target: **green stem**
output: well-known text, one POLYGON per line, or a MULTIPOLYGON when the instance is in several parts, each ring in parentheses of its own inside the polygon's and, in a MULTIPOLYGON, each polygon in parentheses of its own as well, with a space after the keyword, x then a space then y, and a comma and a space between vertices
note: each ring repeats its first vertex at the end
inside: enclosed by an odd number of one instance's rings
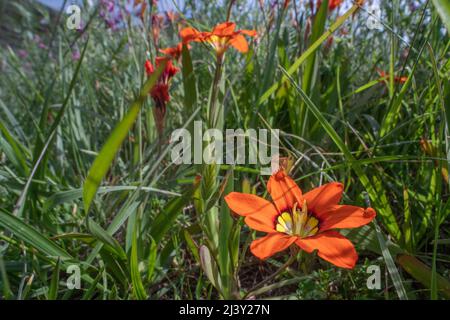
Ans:
POLYGON ((210 128, 215 128, 217 124, 218 117, 217 106, 217 97, 219 89, 218 87, 222 74, 223 54, 218 54, 217 56, 215 74, 214 73, 213 85, 211 95, 209 111, 209 124, 210 128))

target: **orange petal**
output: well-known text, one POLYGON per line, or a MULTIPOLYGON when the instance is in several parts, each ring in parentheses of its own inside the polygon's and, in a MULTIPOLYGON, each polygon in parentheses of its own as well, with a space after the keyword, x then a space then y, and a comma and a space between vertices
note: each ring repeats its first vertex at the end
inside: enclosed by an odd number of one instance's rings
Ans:
POLYGON ((340 202, 342 196, 343 190, 343 185, 340 183, 334 182, 329 183, 314 189, 304 194, 304 199, 306 199, 307 203, 308 210, 312 212, 316 215, 320 217, 322 211, 326 210, 330 207, 336 205, 340 202))
POLYGON ((325 230, 339 228, 356 228, 367 224, 373 220, 376 216, 376 212, 371 208, 364 209, 360 207, 348 205, 336 205, 325 211, 320 213, 321 222, 320 225, 320 230, 325 230))
POLYGON ((275 227, 275 220, 279 214, 275 209, 272 213, 270 210, 265 210, 258 213, 245 216, 245 223, 251 228, 255 230, 269 233, 276 232, 275 227))
POLYGON ((339 267, 350 269, 354 268, 358 258, 356 251, 352 243, 346 238, 336 231, 329 230, 310 237, 299 239, 295 242, 299 247, 305 251, 310 253, 315 250, 318 250, 318 256, 327 261, 339 267))
POLYGON ((257 34, 258 33, 254 30, 240 30, 237 32, 239 32, 248 36, 255 37, 257 34))
POLYGON ((245 53, 248 51, 248 45, 247 41, 243 35, 237 34, 238 35, 234 35, 228 43, 240 52, 245 53))
POLYGON ((212 34, 223 37, 229 36, 233 35, 236 25, 235 23, 231 22, 225 22, 215 26, 212 32, 212 34))
POLYGON ((236 192, 232 192, 225 196, 224 198, 227 204, 232 211, 239 215, 243 216, 247 216, 253 214, 258 214, 270 216, 277 215, 278 213, 274 205, 270 202, 262 198, 255 195, 236 192))
POLYGON ((250 249, 253 254, 260 259, 264 260, 268 258, 278 252, 282 251, 287 248, 296 241, 297 238, 285 234, 279 233, 271 233, 263 237, 253 241, 250 246, 250 249))
POLYGON ((202 33, 201 33, 197 30, 191 27, 189 27, 182 29, 180 32, 180 36, 182 39, 183 43, 187 43, 191 41, 200 41, 202 36, 202 33))
POLYGON ((296 202, 301 207, 303 200, 302 193, 300 189, 297 185, 284 171, 285 170, 281 170, 271 176, 269 180, 267 185, 267 189, 270 194, 275 205, 280 213, 286 210, 291 209, 296 202))

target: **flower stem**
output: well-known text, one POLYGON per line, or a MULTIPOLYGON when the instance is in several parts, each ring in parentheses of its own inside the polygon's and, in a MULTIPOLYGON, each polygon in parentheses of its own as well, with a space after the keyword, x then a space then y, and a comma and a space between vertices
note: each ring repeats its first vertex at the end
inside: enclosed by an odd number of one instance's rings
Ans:
POLYGON ((213 85, 211 95, 210 105, 209 112, 209 124, 210 128, 215 128, 217 124, 218 117, 217 113, 217 97, 219 89, 219 83, 221 78, 222 72, 223 54, 218 54, 217 56, 215 74, 214 73, 213 85))

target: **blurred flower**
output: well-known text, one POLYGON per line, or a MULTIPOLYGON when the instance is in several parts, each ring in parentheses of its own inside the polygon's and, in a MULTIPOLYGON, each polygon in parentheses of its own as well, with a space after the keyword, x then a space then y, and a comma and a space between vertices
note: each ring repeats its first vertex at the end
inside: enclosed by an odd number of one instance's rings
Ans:
POLYGON ((164 130, 166 109, 167 104, 170 100, 169 89, 171 78, 180 70, 173 65, 171 60, 166 57, 157 57, 155 60, 155 68, 149 60, 146 60, 145 64, 145 68, 147 76, 151 76, 155 71, 155 69, 163 63, 166 63, 163 71, 159 77, 157 82, 150 92, 151 97, 155 103, 155 107, 153 108, 153 112, 158 133, 161 138, 164 130))
POLYGON ((160 32, 162 28, 164 20, 164 17, 161 15, 155 14, 153 15, 152 16, 152 21, 151 19, 152 25, 152 30, 153 40, 156 48, 157 47, 158 47, 160 32))
POLYGON ((191 41, 199 41, 211 44, 218 56, 222 56, 227 49, 231 46, 238 50, 240 52, 244 53, 248 51, 248 44, 244 35, 253 37, 257 34, 255 30, 235 30, 236 24, 232 22, 225 22, 215 26, 211 32, 202 32, 190 27, 181 30, 180 34, 185 44, 191 41))
MULTIPOLYGON (((389 79, 390 75, 384 71, 380 69, 377 68, 377 71, 381 79, 382 80, 389 79)), ((405 83, 407 79, 407 77, 405 76, 394 76, 394 82, 401 83, 405 83)))
POLYGON ((28 57, 28 52, 25 50, 21 49, 17 51, 18 56, 22 59, 26 59, 24 58, 28 57))
POLYGON ((145 13, 146 12, 147 4, 146 0, 134 0, 133 9, 134 7, 134 9, 140 5, 139 16, 143 21, 145 13))
POLYGON ((342 4, 343 0, 330 0, 328 6, 329 10, 331 11, 335 9, 342 4))
POLYGON ((178 43, 176 46, 163 49, 158 50, 165 55, 175 60, 179 60, 180 57, 182 53, 182 49, 183 43, 178 43))
POLYGON ((122 7, 119 2, 118 4, 115 0, 100 0, 99 5, 99 15, 104 21, 107 27, 108 28, 114 31, 119 29, 119 27, 123 24, 124 20, 122 13, 122 9, 125 9, 125 12, 127 12, 126 7, 122 7))
POLYGON ((225 201, 233 212, 245 217, 245 223, 254 230, 268 233, 267 235, 252 242, 250 248, 252 253, 260 259, 266 259, 278 252, 285 250, 294 243, 303 250, 310 253, 318 249, 318 256, 327 261, 339 267, 351 269, 355 266, 358 256, 352 242, 333 229, 350 228, 356 228, 367 224, 375 218, 376 214, 372 208, 365 209, 360 207, 347 205, 339 205, 343 191, 343 185, 335 182, 329 183, 314 189, 303 195, 301 190, 296 184, 284 171, 281 170, 271 176, 267 185, 267 189, 271 196, 273 203, 255 195, 236 192, 232 192, 225 197, 225 201))
MULTIPOLYGON (((343 3, 343 0, 329 0, 328 5, 329 12, 334 10, 338 7, 343 3)), ((317 3, 317 10, 319 9, 322 3, 322 0, 318 0, 317 3)))
POLYGON ((74 50, 72 53, 72 60, 76 61, 80 59, 81 56, 79 50, 74 50))

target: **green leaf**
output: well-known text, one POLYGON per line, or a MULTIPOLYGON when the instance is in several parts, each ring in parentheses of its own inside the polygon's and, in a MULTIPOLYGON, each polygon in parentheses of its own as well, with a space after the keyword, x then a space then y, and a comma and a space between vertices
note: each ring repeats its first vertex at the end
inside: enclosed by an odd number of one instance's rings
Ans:
POLYGON ((151 242, 149 256, 148 261, 147 280, 150 282, 152 279, 154 272, 156 264, 157 256, 157 245, 153 238, 152 240, 151 238, 151 242))
POLYGON ((374 219, 375 229, 381 250, 388 270, 391 277, 399 298, 401 300, 408 300, 408 295, 407 297, 406 291, 403 285, 403 281, 399 272, 395 264, 391 254, 384 238, 378 225, 374 219))
POLYGON ((54 268, 52 276, 49 290, 48 295, 48 300, 56 300, 57 298, 59 282, 60 262, 60 260, 58 259, 54 268))
MULTIPOLYGON (((314 17, 314 21, 310 40, 312 44, 319 39, 320 35, 324 32, 326 20, 328 13, 328 0, 324 0, 326 1, 321 2, 320 7, 317 13, 314 17)), ((303 76, 302 89, 308 94, 310 93, 313 85, 313 78, 316 61, 317 52, 315 52, 306 60, 305 69, 303 76)))
POLYGON ((193 186, 188 189, 181 197, 171 199, 160 213, 156 217, 153 222, 150 230, 150 234, 156 243, 158 244, 162 239, 166 233, 173 225, 175 220, 182 211, 184 207, 191 199, 194 192, 196 191, 200 184, 200 180, 195 181, 193 186))
POLYGON ((439 15, 447 29, 448 34, 450 35, 450 1, 446 0, 432 0, 433 3, 439 15))
POLYGON ((400 230, 388 201, 385 190, 381 187, 381 181, 375 176, 373 177, 374 181, 373 183, 368 177, 365 172, 356 160, 352 153, 327 119, 323 115, 318 108, 305 93, 289 75, 284 69, 281 69, 284 73, 305 103, 309 110, 316 118, 323 128, 339 149, 343 153, 348 165, 354 170, 362 184, 368 193, 373 204, 378 213, 382 216, 384 222, 391 235, 397 240, 400 238, 401 234, 400 230))
MULTIPOLYGON (((319 47, 328 37, 332 34, 351 16, 359 9, 359 5, 355 4, 346 12, 336 20, 336 22, 331 25, 326 32, 323 33, 303 54, 298 58, 297 58, 287 71, 288 75, 292 76, 299 68, 319 47)), ((289 79, 287 76, 283 76, 281 80, 270 87, 260 98, 257 105, 260 105, 267 101, 271 95, 276 91, 280 84, 285 82, 289 79)))
POLYGON ((185 229, 183 233, 187 245, 195 259, 197 263, 200 263, 199 249, 191 235, 187 229, 185 229))
MULTIPOLYGON (((429 267, 415 257, 405 254, 397 256, 397 260, 404 270, 426 287, 429 288, 432 281, 432 272, 429 267)), ((446 278, 436 273, 438 291, 447 299, 450 299, 450 281, 446 278)))
POLYGON ((131 255, 130 260, 130 266, 132 285, 133 293, 135 298, 139 300, 147 300, 148 296, 143 285, 139 269, 138 249, 137 232, 139 223, 136 223, 135 226, 132 237, 131 255))
POLYGON ((124 251, 116 239, 115 239, 89 217, 87 221, 87 226, 92 235, 102 242, 105 246, 110 252, 118 257, 123 260, 127 260, 127 257, 124 251))
POLYGON ((53 242, 41 234, 43 233, 38 231, 20 219, 0 209, 0 226, 14 233, 17 237, 25 242, 29 245, 37 249, 50 257, 56 258, 59 257, 62 259, 73 259, 66 251, 58 246, 53 242))
POLYGON ((203 245, 199 249, 201 264, 202 268, 209 280, 218 291, 221 292, 221 283, 217 265, 215 261, 211 255, 209 250, 207 246, 203 245))
POLYGON ((197 96, 195 78, 190 52, 186 45, 183 43, 182 54, 182 69, 184 92, 184 105, 189 115, 193 111, 193 107, 197 100, 197 96))
POLYGON ((3 296, 6 300, 11 298, 12 296, 10 285, 8 277, 4 263, 3 258, 3 257, 0 253, 0 274, 2 282, 2 286, 3 296))
MULTIPOLYGON (((44 212, 58 205, 71 202, 82 198, 83 194, 83 189, 81 188, 69 190, 61 191, 53 194, 44 202, 44 212)), ((180 196, 180 194, 178 193, 155 188, 142 186, 107 186, 98 188, 97 194, 102 194, 114 192, 130 191, 134 191, 138 189, 144 192, 158 193, 160 194, 174 196, 180 196)))
MULTIPOLYGON (((222 199, 219 213, 220 217, 220 223, 218 247, 218 261, 220 272, 222 287, 225 300, 226 299, 230 299, 232 290, 231 286, 233 278, 230 250, 232 238, 230 238, 233 228, 233 219, 229 208, 225 201, 222 199)), ((234 190, 234 177, 232 169, 226 178, 224 194, 228 194, 234 190)))
POLYGON ((123 141, 132 127, 149 92, 156 83, 160 75, 165 67, 165 63, 161 63, 155 71, 144 84, 139 96, 138 99, 133 102, 128 112, 112 132, 96 158, 90 169, 83 188, 83 196, 85 211, 87 213, 102 180, 106 174, 111 164, 123 141))
POLYGON ((29 174, 29 171, 22 148, 23 148, 19 143, 10 133, 4 124, 0 118, 0 131, 6 139, 5 143, 0 136, 0 145, 3 145, 3 149, 7 155, 8 159, 13 162, 18 171, 24 176, 29 174), (8 150, 6 147, 6 142, 8 143, 11 152, 7 152, 8 150))

